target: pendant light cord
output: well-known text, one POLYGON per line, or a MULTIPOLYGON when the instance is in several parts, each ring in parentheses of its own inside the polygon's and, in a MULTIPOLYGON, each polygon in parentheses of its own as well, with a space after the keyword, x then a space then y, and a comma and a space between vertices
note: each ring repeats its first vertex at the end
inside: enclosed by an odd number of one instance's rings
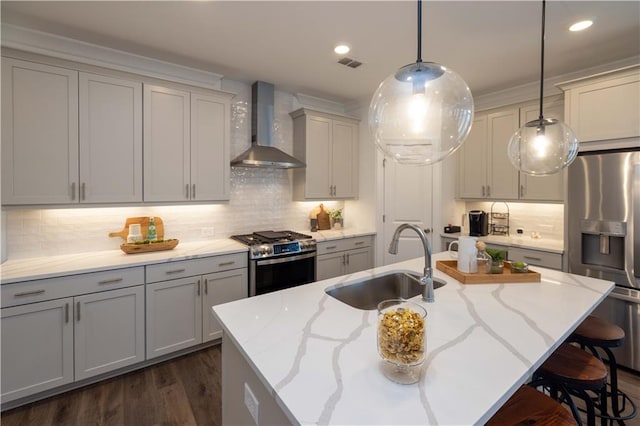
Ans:
POLYGON ((541 123, 544 118, 543 115, 543 96, 544 74, 544 61, 545 31, 545 16, 546 0, 542 0, 542 17, 541 40, 541 65, 540 76, 541 74, 540 81, 540 108, 539 119, 541 123))
POLYGON ((422 63, 421 51, 422 27, 422 0, 418 0, 417 3, 417 31, 417 58, 416 63, 422 63))

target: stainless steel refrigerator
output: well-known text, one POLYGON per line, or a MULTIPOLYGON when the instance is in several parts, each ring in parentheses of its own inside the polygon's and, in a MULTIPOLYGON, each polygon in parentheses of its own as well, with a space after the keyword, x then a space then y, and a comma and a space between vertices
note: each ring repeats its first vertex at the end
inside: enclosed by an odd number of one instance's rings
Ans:
POLYGON ((633 150, 617 150, 580 153, 568 169, 567 226, 569 272, 616 282, 616 288, 593 313, 597 316, 621 326, 627 335, 623 346, 614 350, 618 364, 640 371, 640 148, 633 150))

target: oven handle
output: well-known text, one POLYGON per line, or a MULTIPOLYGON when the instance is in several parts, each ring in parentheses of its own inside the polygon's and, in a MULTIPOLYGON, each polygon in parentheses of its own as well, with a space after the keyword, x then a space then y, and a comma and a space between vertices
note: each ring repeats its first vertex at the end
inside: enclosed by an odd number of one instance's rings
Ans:
POLYGON ((285 263, 305 259, 309 258, 316 257, 316 252, 312 252, 308 253, 294 256, 288 256, 280 258, 274 259, 257 260, 256 264, 259 266, 263 265, 276 264, 285 263))

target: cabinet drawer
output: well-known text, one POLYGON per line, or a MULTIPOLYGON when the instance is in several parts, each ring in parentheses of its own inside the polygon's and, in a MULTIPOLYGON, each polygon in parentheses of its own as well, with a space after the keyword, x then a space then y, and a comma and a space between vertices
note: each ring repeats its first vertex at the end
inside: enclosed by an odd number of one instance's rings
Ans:
POLYGON ((369 247, 372 245, 372 240, 373 240, 371 236, 365 236, 363 237, 347 238, 343 239, 320 242, 317 243, 317 254, 319 255, 354 249, 369 247))
POLYGON ((509 261, 523 261, 529 264, 558 270, 562 270, 562 255, 560 254, 541 251, 516 248, 509 248, 508 257, 509 261))
POLYGON ((206 274, 240 268, 246 268, 248 265, 248 256, 246 252, 239 253, 182 261, 172 262, 154 265, 146 266, 146 280, 147 284, 157 282, 180 278, 206 274))
POLYGON ((144 267, 139 267, 129 268, 66 276, 62 277, 22 282, 13 284, 1 285, 1 291, 2 307, 14 306, 72 296, 109 290, 144 284, 144 267))

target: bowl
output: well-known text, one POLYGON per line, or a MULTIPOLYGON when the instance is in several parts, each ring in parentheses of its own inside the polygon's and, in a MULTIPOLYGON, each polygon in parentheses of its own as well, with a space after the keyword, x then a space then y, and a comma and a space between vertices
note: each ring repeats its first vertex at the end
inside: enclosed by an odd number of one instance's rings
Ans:
POLYGON ((517 261, 515 262, 511 262, 510 268, 512 273, 527 273, 529 265, 526 263, 521 261, 517 261))

